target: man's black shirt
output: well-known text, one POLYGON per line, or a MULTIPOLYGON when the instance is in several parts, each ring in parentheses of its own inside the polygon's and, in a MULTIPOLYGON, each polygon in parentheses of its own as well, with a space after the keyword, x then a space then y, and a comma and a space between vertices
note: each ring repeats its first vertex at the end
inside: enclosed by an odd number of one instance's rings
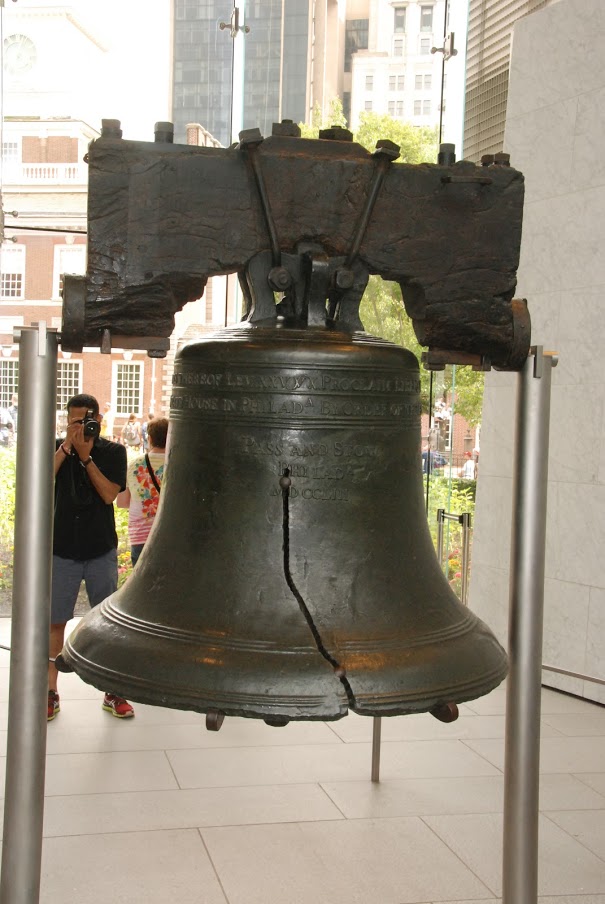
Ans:
MULTIPOLYGON (((114 506, 103 501, 94 488, 77 455, 70 455, 62 464, 55 477, 55 496, 53 550, 54 555, 75 560, 84 560, 98 557, 117 547, 118 543, 115 527, 114 506)), ((125 447, 98 437, 91 450, 92 460, 106 478, 119 486, 122 491, 126 486, 127 456, 125 447)), ((57 448, 62 444, 58 439, 57 448)))

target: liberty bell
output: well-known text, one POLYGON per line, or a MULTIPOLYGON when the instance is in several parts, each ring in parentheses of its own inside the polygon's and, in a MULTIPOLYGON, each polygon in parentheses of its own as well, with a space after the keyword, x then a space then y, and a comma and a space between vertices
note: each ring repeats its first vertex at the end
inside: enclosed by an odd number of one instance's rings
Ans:
POLYGON ((338 719, 350 710, 372 716, 420 712, 478 697, 499 684, 506 674, 506 655, 485 625, 457 600, 437 562, 425 516, 420 461, 419 365, 411 352, 363 333, 351 334, 332 328, 247 325, 187 344, 177 357, 173 379, 168 450, 159 513, 136 569, 121 589, 89 613, 66 643, 62 659, 87 682, 142 703, 260 718, 279 725, 289 720, 338 719))
MULTIPOLYGON (((259 718, 278 726, 293 720, 336 720, 351 711, 374 717, 440 710, 488 693, 506 677, 507 656, 489 629, 456 598, 437 561, 425 514, 421 466, 419 365, 412 352, 365 333, 357 312, 371 271, 405 284, 416 329, 426 345, 439 346, 447 336, 464 355, 486 342, 493 363, 514 368, 526 357, 529 335, 526 308, 510 309, 520 230, 521 176, 503 166, 488 174, 471 164, 388 168, 396 152, 384 141, 377 159, 356 146, 278 136, 262 144, 254 137, 229 150, 156 148, 102 136, 90 149, 93 222, 88 283, 66 283, 64 334, 69 337, 69 317, 96 336, 103 310, 92 307, 97 286, 114 279, 116 298, 144 299, 150 274, 170 256, 170 272, 155 284, 154 311, 172 302, 177 291, 201 294, 198 282, 177 279, 179 266, 189 275, 195 250, 202 256, 201 273, 224 272, 236 259, 247 310, 243 324, 184 344, 175 359, 165 475, 155 524, 132 575, 119 590, 85 616, 67 642, 56 664, 95 686, 139 702, 202 712, 219 723, 225 715, 259 718), (138 186, 141 158, 153 162, 148 171, 168 180, 149 183, 155 201, 137 208, 137 218, 110 219, 117 166, 138 186), (368 186, 365 203, 350 195, 358 219, 351 239, 346 219, 316 192, 320 171, 328 193, 354 182, 368 186), (480 275, 473 283, 470 257, 453 253, 443 237, 458 239, 454 224, 472 224, 475 209, 500 218, 502 229, 474 231, 468 244, 480 275), (239 226, 229 237, 235 245, 215 250, 217 203, 236 183, 239 226), (181 233, 178 204, 191 194, 200 229, 181 233), (138 249, 142 260, 117 257, 113 277, 103 263, 118 244, 138 249), (412 213, 393 220, 391 197, 411 199, 412 213), (271 165, 283 193, 271 198, 262 174, 271 165), (411 264, 403 266, 398 244, 387 241, 389 228, 410 251, 411 264), (412 216, 418 198, 439 217, 412 216), (469 298, 450 308, 439 303, 439 295, 469 298), (383 180, 389 187, 384 204, 372 212, 383 180), (160 228, 167 230, 168 252, 153 239, 160 228), (214 167, 215 180, 199 178, 205 165, 214 167), (317 208, 320 214, 312 230, 305 217, 317 208), (499 263, 508 232, 512 251, 499 263), (428 315, 428 297, 443 316, 428 315), (261 236, 263 221, 268 227, 269 243, 261 236), (281 202, 295 192, 296 203, 281 202)), ((142 307, 123 304, 122 325, 142 307)), ((129 205, 136 194, 119 195, 129 205)))

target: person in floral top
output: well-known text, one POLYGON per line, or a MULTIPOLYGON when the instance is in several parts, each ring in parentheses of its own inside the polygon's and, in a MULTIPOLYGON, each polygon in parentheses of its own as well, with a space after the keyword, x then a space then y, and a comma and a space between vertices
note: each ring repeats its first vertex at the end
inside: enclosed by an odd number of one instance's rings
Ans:
POLYGON ((164 472, 164 463, 168 426, 168 420, 164 418, 156 418, 148 423, 149 448, 147 453, 130 460, 128 464, 126 489, 118 495, 116 502, 119 507, 129 509, 129 519, 128 524, 132 565, 135 566, 152 527, 159 503, 161 485, 164 472))

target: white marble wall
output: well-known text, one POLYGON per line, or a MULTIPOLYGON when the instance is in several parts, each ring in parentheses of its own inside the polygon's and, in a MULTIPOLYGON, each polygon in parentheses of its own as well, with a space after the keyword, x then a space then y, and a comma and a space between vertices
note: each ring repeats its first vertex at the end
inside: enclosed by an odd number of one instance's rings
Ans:
MULTIPOLYGON (((605 432, 603 375, 605 344, 605 67, 602 62, 605 43, 605 3, 601 0, 561 0, 515 24, 504 149, 511 154, 511 164, 526 175, 526 198, 517 297, 527 297, 532 320, 532 341, 559 352, 560 365, 554 370, 551 417, 545 604, 544 663, 605 679, 605 432)), ((512 455, 516 376, 495 373, 488 376, 484 412, 470 598, 470 606, 506 641, 508 612, 512 455)), ((605 703, 605 687, 544 671, 544 683, 605 703)))

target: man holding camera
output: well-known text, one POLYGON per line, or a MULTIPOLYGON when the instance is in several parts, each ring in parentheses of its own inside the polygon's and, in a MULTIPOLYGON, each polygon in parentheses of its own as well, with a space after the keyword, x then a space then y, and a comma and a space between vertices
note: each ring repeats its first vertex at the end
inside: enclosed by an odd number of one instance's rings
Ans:
MULTIPOLYGON (((66 623, 72 618, 81 583, 84 579, 91 608, 117 590, 117 541, 113 502, 126 483, 127 455, 124 446, 99 437, 101 417, 97 400, 89 394, 80 394, 70 399, 67 406, 67 427, 65 440, 58 440, 54 460, 55 496, 50 644, 50 657, 54 660, 63 647, 66 623)), ((53 661, 49 665, 48 720, 52 720, 61 709, 57 686, 58 673, 53 661)), ((133 707, 122 698, 106 693, 102 707, 120 719, 134 716, 133 707)))

